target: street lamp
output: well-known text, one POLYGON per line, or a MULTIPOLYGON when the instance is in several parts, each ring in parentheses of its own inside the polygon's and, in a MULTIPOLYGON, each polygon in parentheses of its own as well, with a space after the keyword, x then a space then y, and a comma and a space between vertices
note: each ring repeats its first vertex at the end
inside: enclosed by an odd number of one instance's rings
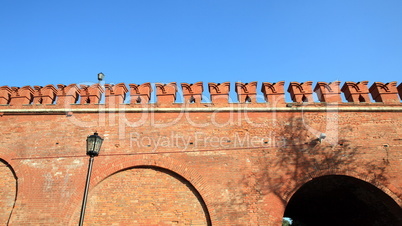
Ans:
POLYGON ((98 156, 103 140, 96 132, 92 135, 88 136, 86 141, 87 145, 86 155, 90 156, 88 170, 86 179, 86 183, 84 193, 81 211, 80 217, 79 226, 83 225, 84 218, 86 205, 89 186, 92 168, 93 163, 95 155, 96 156, 98 156))
POLYGON ((105 75, 101 72, 99 73, 98 74, 98 81, 100 82, 104 79, 105 75))

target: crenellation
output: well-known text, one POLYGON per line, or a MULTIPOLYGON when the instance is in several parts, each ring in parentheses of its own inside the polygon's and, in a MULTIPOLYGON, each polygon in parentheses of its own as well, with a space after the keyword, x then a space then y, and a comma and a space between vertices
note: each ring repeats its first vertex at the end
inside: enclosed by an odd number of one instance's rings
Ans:
POLYGON ((270 103, 274 106, 285 104, 285 95, 284 86, 285 82, 284 81, 280 81, 280 82, 273 83, 265 82, 262 83, 261 91, 264 95, 264 98, 266 102, 270 103))
POLYGON ((395 82, 384 83, 378 82, 374 82, 372 86, 371 86, 369 90, 373 98, 376 102, 391 103, 399 103, 400 101, 398 97, 398 93, 396 85, 398 83, 394 81, 395 82))
POLYGON ((96 83, 90 86, 86 85, 81 85, 80 88, 81 88, 80 95, 81 99, 80 103, 83 104, 97 104, 100 102, 102 93, 104 93, 104 89, 101 85, 96 83))
POLYGON ((244 83, 240 82, 236 82, 235 85, 235 91, 236 91, 239 103, 248 103, 246 102, 255 103, 256 101, 256 94, 257 82, 244 83))
POLYGON ((209 90, 211 98, 211 102, 215 104, 216 103, 228 103, 229 97, 230 86, 230 82, 225 82, 223 83, 208 83, 209 90))
POLYGON ((342 82, 336 81, 328 83, 324 82, 317 82, 316 87, 315 85, 314 91, 317 95, 320 102, 327 102, 327 103, 331 102, 335 102, 339 103, 342 102, 341 95, 340 84, 342 82))
POLYGON ((5 105, 9 104, 11 96, 11 92, 12 92, 11 88, 7 86, 4 86, 0 87, 0 105, 5 105))
POLYGON ((314 82, 309 81, 307 82, 300 83, 298 82, 291 82, 289 86, 288 91, 290 93, 292 101, 295 102, 313 102, 312 92, 313 94, 312 87, 312 83, 314 82))
POLYGON ((33 99, 34 90, 29 86, 25 86, 20 88, 18 87, 12 87, 11 90, 12 90, 11 95, 10 105, 18 106, 27 105, 32 103, 33 99))
POLYGON ((200 103, 202 99, 203 86, 203 82, 196 82, 198 83, 191 84, 185 83, 181 83, 181 85, 183 93, 184 102, 187 103, 200 103))
POLYGON ((163 103, 161 104, 170 103, 174 103, 176 99, 177 87, 176 82, 172 82, 167 84, 156 83, 155 85, 156 89, 157 103, 163 103))
MULTIPOLYGON (((150 104, 153 89, 151 83, 135 84, 129 84, 128 87, 125 83, 101 85, 97 83, 92 85, 80 85, 80 88, 75 84, 65 85, 61 84, 57 85, 57 90, 54 85, 38 86, 25 86, 21 88, 4 86, 0 87, 0 105, 11 105, 15 106, 30 105, 47 105, 68 106, 72 104, 87 104, 100 104, 102 98, 102 94, 105 93, 105 99, 104 103, 108 108, 117 107, 126 102, 132 104, 150 104)), ((326 103, 334 103, 343 104, 341 94, 345 96, 346 102, 371 104, 369 93, 371 94, 375 102, 389 104, 400 104, 402 96, 402 83, 397 86, 397 82, 391 82, 387 83, 375 82, 368 88, 368 81, 352 82, 344 82, 342 87, 340 81, 333 82, 318 82, 315 84, 314 91, 317 95, 319 102, 326 103)), ((284 81, 274 83, 266 82, 262 83, 261 91, 265 101, 264 103, 257 102, 257 82, 244 83, 240 82, 235 82, 235 90, 239 103, 267 104, 271 107, 286 107, 284 81)), ((289 92, 291 99, 294 103, 317 105, 313 99, 312 81, 302 82, 290 82, 287 92, 289 92)), ((230 82, 222 83, 208 83, 208 89, 210 96, 210 100, 204 103, 223 104, 228 104, 230 96, 230 82)), ((156 103, 165 105, 176 103, 178 89, 176 82, 165 84, 155 83, 156 90, 155 94, 157 98, 156 103)), ((185 83, 181 83, 183 103, 200 103, 203 99, 203 82, 198 82, 193 84, 185 83)))
POLYGON ((52 85, 48 85, 44 87, 40 86, 34 86, 34 96, 33 103, 36 104, 44 104, 42 105, 49 104, 53 104, 56 98, 57 89, 52 85))
POLYGON ((76 84, 71 84, 67 86, 62 84, 57 85, 58 89, 57 90, 57 99, 56 104, 59 105, 66 105, 75 104, 78 100, 80 92, 80 90, 76 84))
POLYGON ((145 83, 140 85, 134 84, 129 84, 130 90, 130 103, 133 104, 140 104, 138 103, 144 104, 149 103, 149 102, 151 98, 152 88, 150 83, 145 83))
POLYGON ((105 88, 106 92, 105 97, 105 104, 106 102, 109 106, 114 105, 118 105, 123 103, 126 97, 126 93, 129 91, 124 83, 120 83, 115 85, 109 84, 105 84, 105 88))
POLYGON ((33 103, 36 104, 42 104, 42 100, 43 100, 42 98, 41 89, 44 87, 40 86, 34 86, 34 96, 33 103))
POLYGON ((357 83, 353 82, 345 82, 341 90, 344 94, 347 101, 349 102, 353 102, 357 103, 362 102, 370 102, 369 94, 369 90, 367 85, 369 81, 362 81, 357 83))

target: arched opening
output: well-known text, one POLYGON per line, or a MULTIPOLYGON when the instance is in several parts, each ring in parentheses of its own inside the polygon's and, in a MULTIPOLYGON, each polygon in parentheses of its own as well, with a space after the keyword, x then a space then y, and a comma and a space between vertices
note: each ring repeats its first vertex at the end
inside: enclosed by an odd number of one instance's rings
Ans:
POLYGON ((127 225, 211 225, 211 221, 207 207, 201 196, 191 183, 179 175, 169 170, 161 168, 148 166, 142 166, 123 170, 115 173, 106 178, 90 191, 86 212, 84 225, 110 225, 114 224, 127 225))
POLYGON ((284 216, 293 220, 293 225, 301 225, 305 226, 316 225, 338 226, 353 225, 363 225, 368 226, 373 225, 392 225, 396 226, 402 225, 402 209, 394 200, 381 190, 369 183, 349 176, 331 175, 316 178, 303 185, 291 198, 286 208, 284 216))
POLYGON ((0 185, 1 183, 0 192, 0 224, 8 225, 10 220, 15 203, 17 195, 17 178, 15 173, 11 166, 4 160, 0 159, 0 185))

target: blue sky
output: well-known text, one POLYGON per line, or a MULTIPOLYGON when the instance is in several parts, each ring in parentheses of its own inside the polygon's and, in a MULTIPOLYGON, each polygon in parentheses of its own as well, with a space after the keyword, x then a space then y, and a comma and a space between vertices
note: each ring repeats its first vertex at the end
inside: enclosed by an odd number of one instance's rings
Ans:
POLYGON ((0 4, 0 85, 18 86, 96 82, 97 72, 103 72, 106 76, 105 83, 184 82, 191 83, 199 81, 210 82, 241 82, 314 81, 360 81, 365 80, 387 82, 401 80, 402 66, 402 1, 396 0, 248 0, 101 0, 93 1, 57 0, 2 0, 0 4))

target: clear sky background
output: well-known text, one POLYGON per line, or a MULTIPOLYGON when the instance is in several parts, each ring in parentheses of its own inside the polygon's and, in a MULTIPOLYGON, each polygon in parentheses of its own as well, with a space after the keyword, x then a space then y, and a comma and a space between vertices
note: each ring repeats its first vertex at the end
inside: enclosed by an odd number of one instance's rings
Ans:
POLYGON ((386 82, 401 81, 402 67, 402 0, 113 0, 81 1, 71 0, 1 0, 0 5, 0 85, 14 86, 81 83, 97 81, 97 72, 106 74, 105 83, 183 82, 192 83, 200 81, 209 82, 241 82, 313 81, 360 81, 364 80, 386 82))

